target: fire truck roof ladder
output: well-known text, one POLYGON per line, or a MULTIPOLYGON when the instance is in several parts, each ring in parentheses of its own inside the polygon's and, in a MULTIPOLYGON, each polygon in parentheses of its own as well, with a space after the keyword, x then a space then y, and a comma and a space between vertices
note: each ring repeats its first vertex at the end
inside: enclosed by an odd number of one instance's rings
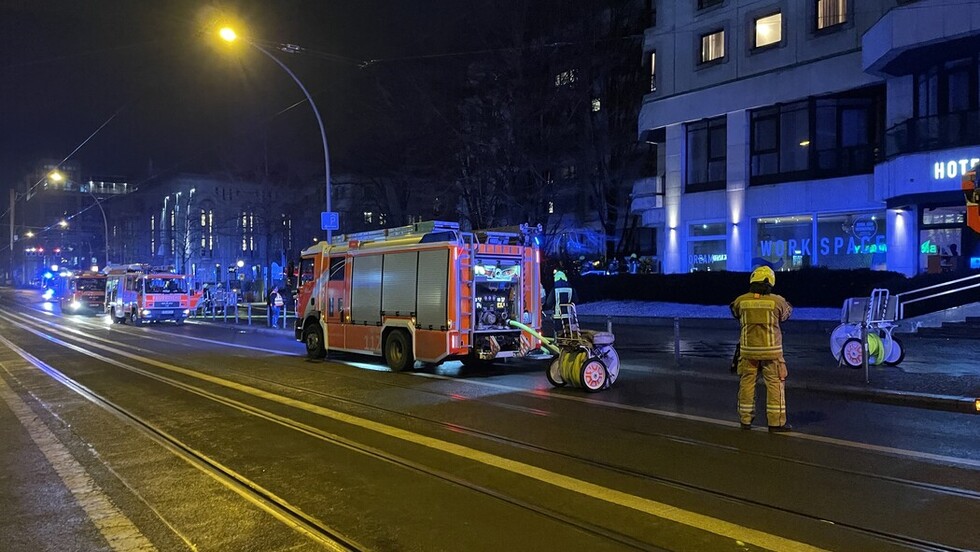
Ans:
POLYGON ((345 234, 334 237, 332 243, 336 245, 344 244, 352 240, 357 240, 361 242, 386 241, 388 239, 400 238, 444 232, 459 232, 459 223, 444 221, 425 221, 404 226, 361 232, 345 234))

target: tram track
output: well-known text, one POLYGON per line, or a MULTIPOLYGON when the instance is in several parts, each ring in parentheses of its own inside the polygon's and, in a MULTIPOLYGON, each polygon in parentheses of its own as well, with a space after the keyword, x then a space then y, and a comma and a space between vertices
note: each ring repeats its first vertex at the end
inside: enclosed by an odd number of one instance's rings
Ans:
MULTIPOLYGON (((841 520, 828 520, 790 509, 778 507, 660 476, 605 462, 598 461, 579 455, 551 449, 495 433, 410 414, 337 395, 290 385, 279 381, 238 371, 240 376, 265 384, 361 408, 366 408, 465 433, 500 444, 552 455, 600 469, 654 482, 658 484, 707 495, 720 499, 767 509, 824 523, 830 523, 893 544, 927 550, 957 550, 941 544, 926 541, 903 535, 887 533, 847 523, 841 520)), ((980 499, 980 494, 973 490, 947 487, 853 470, 846 470, 839 468, 766 453, 747 452, 768 459, 795 463, 821 469, 836 471, 858 477, 867 477, 894 484, 909 486, 928 492, 953 495, 974 500, 980 499)), ((644 435, 683 442, 690 445, 726 450, 732 447, 715 443, 690 439, 662 433, 644 433, 644 435)), ((384 381, 383 385, 419 392, 429 393, 451 399, 449 395, 384 381)), ((103 341, 109 341, 95 336, 89 336, 74 328, 60 328, 71 333, 79 333, 78 339, 94 338, 103 341)), ((508 499, 495 490, 481 488, 476 490, 503 500, 508 499)), ((480 398, 472 400, 499 407, 507 404, 480 398)), ((421 467, 421 472, 442 477, 449 474, 432 474, 430 468, 421 467)), ((39 323, 21 316, 20 322, 34 325, 39 323)), ((515 504, 524 507, 529 507, 542 514, 535 505, 515 504)), ((450 475, 447 480, 459 483, 450 475)), ((54 322, 44 322, 56 327, 54 322)), ((372 379, 372 383, 378 384, 377 379, 372 379)), ((342 377, 353 377, 343 373, 342 377)), ((613 535, 602 535, 608 539, 613 535)), ((748 451, 734 451, 742 454, 748 451)), ((125 347, 136 348, 130 344, 125 347)))
MULTIPOLYGON (((432 468, 257 407, 111 358, 39 331, 23 328, 37 336, 75 352, 174 387, 208 400, 352 451, 473 491, 548 518, 560 523, 637 550, 661 551, 666 549, 636 540, 628 535, 590 523, 465 480, 444 471, 432 468)), ((293 520, 299 528, 335 550, 367 550, 328 525, 316 519, 239 473, 209 457, 119 405, 93 391, 4 338, 0 336, 0 341, 59 382, 100 406, 118 415, 176 454, 225 484, 261 500, 268 511, 280 514, 284 519, 293 520)), ((0 313, 0 318, 12 322, 9 316, 0 313)))

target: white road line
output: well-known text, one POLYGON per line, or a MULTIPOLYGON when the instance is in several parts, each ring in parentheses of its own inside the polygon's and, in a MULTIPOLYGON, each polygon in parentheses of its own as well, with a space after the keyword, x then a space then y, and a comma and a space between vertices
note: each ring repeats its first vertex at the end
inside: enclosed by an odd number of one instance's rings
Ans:
MULTIPOLYGON (((127 358, 273 402, 315 414, 391 437, 426 447, 528 478, 576 493, 677 523, 773 551, 820 551, 820 548, 659 502, 601 486, 534 466, 454 443, 412 432, 324 407, 308 403, 199 372, 131 353, 118 351, 115 353, 127 358)), ((55 343, 97 359, 101 355, 29 328, 24 329, 55 343)))
MULTIPOLYGON (((134 551, 156 551, 155 547, 125 515, 120 512, 84 469, 44 423, 31 409, 9 386, 4 378, 0 377, 0 396, 19 420, 77 502, 113 550, 125 552, 134 551)), ((0 362, 0 366, 9 374, 9 370, 4 362, 0 362)))

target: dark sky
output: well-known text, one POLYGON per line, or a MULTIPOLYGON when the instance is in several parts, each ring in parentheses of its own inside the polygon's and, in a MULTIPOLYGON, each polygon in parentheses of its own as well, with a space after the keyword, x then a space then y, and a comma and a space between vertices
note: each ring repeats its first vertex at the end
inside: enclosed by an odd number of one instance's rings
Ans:
POLYGON ((481 46, 467 43, 467 25, 492 19, 493 3, 452 0, 277 0, 228 2, 222 5, 183 0, 0 0, 0 190, 23 180, 41 158, 63 159, 108 119, 113 119, 72 157, 82 164, 84 177, 118 175, 136 183, 148 175, 151 163, 155 173, 246 168, 268 158, 269 165, 286 164, 292 169, 316 170, 322 163, 319 130, 306 103, 280 114, 303 95, 286 73, 260 53, 241 43, 230 47, 204 32, 225 13, 241 21, 251 37, 301 45, 311 53, 281 57, 311 91, 325 121, 333 168, 342 170, 346 156, 357 155, 359 126, 384 124, 361 117, 371 99, 365 91, 370 80, 383 79, 386 69, 403 63, 439 63, 438 58, 428 61, 394 60, 481 46), (390 60, 359 69, 355 61, 369 59, 390 60))

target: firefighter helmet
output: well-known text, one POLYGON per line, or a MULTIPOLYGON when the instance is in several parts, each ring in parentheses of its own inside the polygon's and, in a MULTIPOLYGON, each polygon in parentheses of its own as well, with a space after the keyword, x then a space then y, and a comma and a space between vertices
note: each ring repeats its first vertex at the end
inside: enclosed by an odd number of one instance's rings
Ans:
POLYGON ((750 283, 763 282, 768 282, 770 286, 775 287, 775 272, 768 266, 759 266, 753 270, 750 276, 750 283))
POLYGON ((559 270, 558 270, 554 272, 554 280, 555 282, 559 281, 563 281, 567 282, 568 280, 566 275, 563 271, 559 270))

